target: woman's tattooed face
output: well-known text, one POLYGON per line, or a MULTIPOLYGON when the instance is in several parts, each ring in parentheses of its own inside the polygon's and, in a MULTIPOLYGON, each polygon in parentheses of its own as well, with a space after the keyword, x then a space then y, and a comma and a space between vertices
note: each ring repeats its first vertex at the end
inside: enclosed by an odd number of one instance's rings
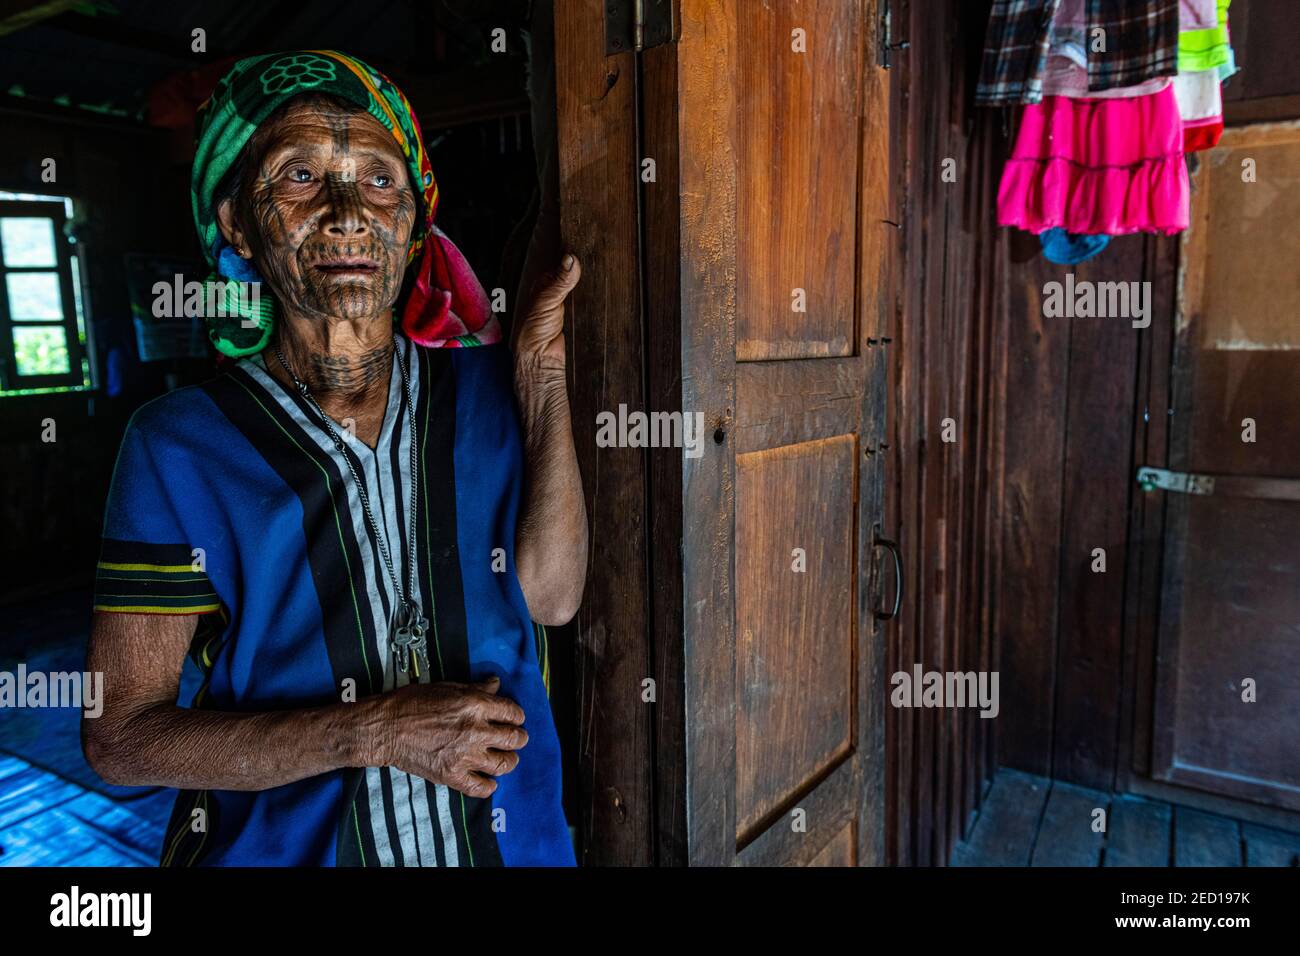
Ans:
POLYGON ((253 253, 254 264, 280 300, 290 309, 348 319, 387 315, 399 294, 416 216, 416 201, 399 146, 378 121, 365 112, 346 112, 328 103, 307 100, 293 103, 272 127, 259 130, 255 141, 256 175, 244 191, 239 223, 253 253))

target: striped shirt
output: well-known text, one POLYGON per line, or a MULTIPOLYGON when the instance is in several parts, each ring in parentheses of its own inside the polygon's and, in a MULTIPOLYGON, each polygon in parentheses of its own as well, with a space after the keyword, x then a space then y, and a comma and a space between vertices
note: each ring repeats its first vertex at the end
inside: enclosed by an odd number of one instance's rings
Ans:
POLYGON ((162 849, 162 865, 337 865, 404 866, 573 865, 573 851, 561 806, 559 746, 547 697, 544 631, 532 624, 515 574, 513 546, 522 475, 522 454, 504 347, 426 350, 398 335, 394 361, 407 362, 415 411, 416 475, 411 474, 411 434, 400 372, 394 364, 385 414, 374 450, 337 425, 346 449, 337 450, 310 403, 269 375, 261 358, 244 359, 211 383, 175 391, 140 408, 126 431, 109 498, 95 603, 96 611, 203 615, 190 652, 204 679, 192 706, 231 712, 316 706, 390 691, 413 681, 472 681, 500 675, 500 693, 523 707, 530 740, 491 798, 473 798, 390 767, 347 769, 259 792, 181 792, 162 849), (411 484, 418 493, 415 599, 429 623, 428 669, 403 671, 395 666, 389 627, 398 598, 344 454, 361 480, 400 581, 407 582, 411 484))

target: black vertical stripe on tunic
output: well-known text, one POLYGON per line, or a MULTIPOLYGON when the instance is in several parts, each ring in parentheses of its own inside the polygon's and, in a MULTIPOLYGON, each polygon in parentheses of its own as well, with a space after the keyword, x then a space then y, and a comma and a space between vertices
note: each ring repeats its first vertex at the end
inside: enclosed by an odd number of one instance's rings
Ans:
MULTIPOLYGON (((422 527, 417 528, 421 580, 434 605, 429 616, 436 625, 436 635, 430 634, 430 663, 436 679, 464 682, 471 681, 466 613, 457 534, 455 454, 457 419, 456 385, 453 350, 413 348, 419 362, 421 387, 416 408, 417 433, 422 445, 418 461, 422 470, 419 507, 422 527)), ((497 839, 491 829, 492 798, 473 798, 454 790, 449 792, 461 866, 503 866, 497 839)), ((431 812, 437 820, 434 794, 430 792, 431 812)))
POLYGON ((378 854, 369 824, 370 816, 364 768, 350 768, 344 771, 342 783, 344 811, 340 818, 336 840, 336 867, 377 866, 378 854))
POLYGON ((179 793, 164 831, 164 837, 160 853, 160 866, 173 867, 193 866, 202 859, 204 850, 209 849, 209 835, 218 831, 220 823, 218 803, 209 798, 207 790, 186 790, 179 793), (195 830, 196 821, 201 823, 201 829, 195 830), (202 814, 196 818, 195 810, 201 810, 202 814))
MULTIPOLYGON (((430 782, 424 789, 424 798, 426 802, 428 815, 440 837, 435 841, 435 849, 437 866, 444 867, 449 865, 440 826, 440 819, 436 802, 438 786, 430 782)), ((453 829, 457 821, 457 816, 453 814, 453 829)), ((454 791, 448 790, 449 799, 454 795, 454 791)))

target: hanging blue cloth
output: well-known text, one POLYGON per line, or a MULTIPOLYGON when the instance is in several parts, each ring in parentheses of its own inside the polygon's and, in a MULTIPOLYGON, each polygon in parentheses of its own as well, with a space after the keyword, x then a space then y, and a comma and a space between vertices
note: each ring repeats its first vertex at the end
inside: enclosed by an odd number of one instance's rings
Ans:
POLYGON ((1069 233, 1061 226, 1046 230, 1039 235, 1044 257, 1053 263, 1067 265, 1073 265, 1086 261, 1100 253, 1108 244, 1111 237, 1107 235, 1092 235, 1069 233))

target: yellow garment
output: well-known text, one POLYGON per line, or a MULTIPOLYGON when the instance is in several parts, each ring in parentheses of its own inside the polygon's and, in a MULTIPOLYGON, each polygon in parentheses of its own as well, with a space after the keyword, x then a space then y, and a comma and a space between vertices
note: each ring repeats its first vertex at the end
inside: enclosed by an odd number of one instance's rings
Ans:
POLYGON ((1178 69, 1180 73, 1193 72, 1215 69, 1228 63, 1231 56, 1228 29, 1228 9, 1232 0, 1217 0, 1218 26, 1214 28, 1185 31, 1179 33, 1178 69))

